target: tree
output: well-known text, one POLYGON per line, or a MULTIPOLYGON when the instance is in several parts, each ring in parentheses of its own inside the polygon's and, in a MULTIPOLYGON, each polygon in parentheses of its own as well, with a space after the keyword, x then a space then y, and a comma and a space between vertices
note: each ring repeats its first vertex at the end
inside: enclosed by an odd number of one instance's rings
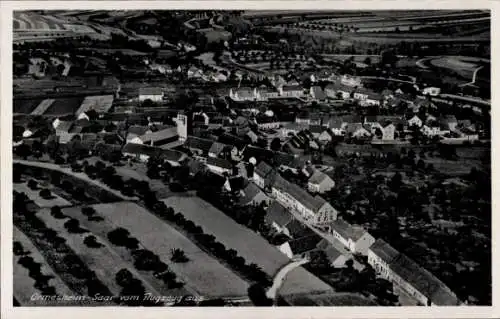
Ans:
POLYGON ((172 255, 171 259, 173 262, 180 263, 184 263, 189 261, 189 258, 186 256, 184 251, 180 249, 176 248, 171 250, 171 255, 172 255))
POLYGON ((133 276, 131 272, 127 269, 124 268, 117 272, 116 276, 115 274, 115 279, 116 283, 122 287, 128 286, 131 282, 133 278, 133 276))
POLYGON ((14 150, 15 154, 19 156, 25 160, 31 155, 31 148, 27 145, 23 143, 23 144, 20 145, 14 148, 16 149, 14 150))
POLYGON ((281 140, 278 138, 274 138, 272 141, 270 146, 271 150, 275 151, 279 151, 281 147, 281 140))
POLYGON ((84 242, 85 245, 92 248, 99 248, 103 246, 102 244, 98 242, 96 237, 92 235, 88 235, 90 236, 85 237, 84 242))
POLYGON ((83 207, 81 210, 82 214, 88 217, 89 219, 89 220, 96 214, 96 210, 92 207, 83 207))
POLYGON ((66 217, 65 216, 62 212, 61 208, 58 206, 53 206, 51 209, 51 214, 54 218, 58 219, 62 219, 66 217))
POLYGON ((125 246, 130 233, 129 232, 129 231, 121 227, 109 232, 107 236, 111 243, 118 246, 125 246))
POLYGON ((35 190, 36 190, 38 186, 38 182, 32 179, 30 180, 29 180, 27 185, 30 189, 35 190))
POLYGON ((65 222, 64 227, 71 233, 76 233, 80 232, 80 225, 78 220, 73 218, 65 222))
POLYGON ((133 252, 133 256, 135 260, 134 265, 137 269, 142 270, 150 271, 155 270, 155 269, 160 262, 161 262, 159 257, 157 255, 150 251, 145 249, 140 249, 133 252))
POLYGON ((23 247, 21 243, 17 241, 14 241, 13 246, 13 254, 17 256, 21 256, 25 254, 27 252, 25 252, 23 247))
POLYGON ((252 284, 248 289, 248 296, 249 298, 255 306, 272 306, 274 301, 266 297, 266 291, 265 287, 260 284, 252 284))
POLYGON ((53 196, 52 195, 49 189, 41 189, 39 193, 40 197, 42 197, 44 199, 49 199, 53 196))

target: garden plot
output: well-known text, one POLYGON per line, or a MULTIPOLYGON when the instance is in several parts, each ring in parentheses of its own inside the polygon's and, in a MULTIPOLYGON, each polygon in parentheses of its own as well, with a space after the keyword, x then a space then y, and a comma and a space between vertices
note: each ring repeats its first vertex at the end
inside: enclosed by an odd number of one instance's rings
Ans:
POLYGON ((44 100, 36 99, 15 99, 13 102, 13 113, 22 114, 30 114, 33 110, 37 108, 37 106, 44 100))
POLYGON ((102 96, 89 96, 85 98, 75 114, 77 117, 81 114, 88 111, 93 110, 99 113, 104 113, 108 112, 112 105, 114 99, 113 95, 106 95, 102 96))
POLYGON ((52 99, 44 99, 31 113, 31 115, 43 115, 46 111, 52 104, 56 100, 52 99))
POLYGON ((33 190, 27 186, 27 183, 14 183, 13 186, 14 190, 21 193, 24 192, 29 198, 33 200, 36 205, 41 208, 45 208, 49 207, 58 206, 64 207, 66 206, 70 206, 73 204, 51 191, 52 195, 49 199, 42 198, 39 193, 41 188, 36 188, 38 189, 33 190))
MULTIPOLYGON (((13 293, 17 300, 24 306, 55 306, 84 305, 83 301, 50 301, 32 300, 32 295, 41 293, 34 287, 35 280, 29 277, 29 271, 25 268, 17 263, 20 257, 14 255, 13 276, 13 293)), ((25 251, 29 252, 29 256, 33 258, 37 262, 41 263, 41 274, 53 276, 49 281, 49 285, 55 287, 57 295, 62 296, 73 296, 74 293, 51 268, 47 263, 44 258, 28 237, 17 228, 13 227, 13 240, 20 242, 24 250, 25 251)))
POLYGON ((74 114, 78 109, 82 103, 83 99, 82 97, 77 97, 73 98, 66 98, 56 99, 47 110, 46 109, 45 115, 65 115, 74 114))
POLYGON ((131 235, 136 238, 146 247, 158 255, 186 284, 186 289, 194 290, 198 294, 204 297, 237 297, 246 296, 248 284, 214 258, 203 251, 186 237, 175 229, 140 206, 130 202, 121 202, 110 204, 101 204, 93 206, 101 216, 105 217, 107 222, 115 227, 122 227, 130 231, 131 235), (170 263, 171 250, 176 248, 182 249, 190 260, 186 263, 170 263))
POLYGON ((122 289, 116 282, 115 276, 118 271, 125 268, 129 270, 136 278, 141 280, 147 292, 152 293, 154 295, 160 295, 151 285, 143 280, 132 265, 125 262, 111 247, 106 244, 102 238, 96 236, 98 242, 104 246, 97 248, 91 248, 84 244, 84 238, 93 233, 73 234, 68 232, 63 224, 69 219, 56 219, 50 215, 50 210, 46 209, 41 211, 37 214, 45 223, 48 227, 57 231, 59 235, 65 239, 67 244, 82 260, 88 267, 96 273, 97 278, 104 283, 115 296, 119 296, 122 289))

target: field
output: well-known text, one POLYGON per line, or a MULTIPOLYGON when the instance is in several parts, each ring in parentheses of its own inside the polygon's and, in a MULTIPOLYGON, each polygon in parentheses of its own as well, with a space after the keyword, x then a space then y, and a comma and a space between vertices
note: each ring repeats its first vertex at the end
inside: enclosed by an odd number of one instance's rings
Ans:
POLYGON ((43 115, 46 111, 52 104, 55 100, 53 99, 44 99, 31 113, 31 115, 43 115))
MULTIPOLYGON (((228 248, 233 248, 244 258, 251 263, 255 263, 261 267, 264 272, 273 277, 280 268, 290 262, 289 258, 282 254, 278 249, 271 245, 260 236, 244 226, 238 224, 233 220, 210 204, 197 197, 171 197, 162 201, 168 206, 173 207, 175 211, 183 213, 186 218, 201 226, 206 233, 212 234, 223 244, 228 248)), ((330 291, 333 289, 307 271, 303 267, 298 267, 289 273, 285 282, 281 290, 282 294, 305 293, 309 293, 313 291, 330 291)))
MULTIPOLYGON (((203 251, 182 234, 141 207, 131 202, 118 202, 120 203, 93 205, 99 214, 106 218, 106 223, 115 227, 122 227, 128 229, 133 237, 135 237, 146 247, 160 256, 161 260, 169 264, 169 266, 186 284, 185 288, 205 297, 238 297, 247 295, 248 284, 227 268, 203 251), (190 261, 184 264, 170 263, 170 251, 175 248, 183 249, 190 261)), ((71 208, 72 214, 77 214, 75 208, 71 208)))
POLYGON ((82 103, 84 99, 83 97, 76 97, 72 98, 64 98, 56 99, 52 104, 46 111, 43 115, 63 115, 74 114, 78 109, 82 103))
POLYGON ((82 113, 86 112, 90 110, 94 110, 99 113, 105 113, 112 107, 113 99, 113 95, 106 95, 102 96, 89 96, 85 98, 78 109, 75 113, 76 117, 82 113))
POLYGON ((467 57, 442 57, 430 60, 429 63, 434 66, 440 68, 452 70, 458 73, 463 78, 472 80, 474 71, 485 63, 478 60, 478 59, 467 57))
MULTIPOLYGON (((24 306, 34 306, 79 305, 77 304, 84 305, 84 304, 76 302, 51 301, 31 300, 30 297, 39 292, 34 287, 35 280, 29 277, 29 271, 17 263, 19 256, 14 256, 13 275, 13 294, 20 303, 24 306)), ((44 258, 28 237, 17 228, 13 227, 13 240, 20 242, 24 250, 29 252, 29 256, 33 258, 37 262, 41 263, 41 274, 53 276, 49 281, 49 285, 54 286, 58 295, 63 295, 70 296, 74 294, 54 271, 50 267, 44 258)))
POLYGON ((20 184, 16 182, 13 186, 14 190, 20 192, 24 192, 29 198, 33 199, 36 205, 41 208, 48 207, 59 206, 63 207, 64 206, 70 206, 73 204, 63 198, 52 192, 52 199, 45 199, 39 196, 39 189, 35 190, 30 189, 25 183, 20 184))
POLYGON ((39 104, 44 100, 42 99, 14 99, 13 102, 13 113, 24 114, 29 114, 35 110, 39 104))
POLYGON ((112 54, 119 52, 123 53, 124 55, 137 56, 145 56, 149 54, 142 52, 130 49, 117 49, 97 48, 93 48, 91 49, 97 52, 112 54))
MULTIPOLYGON (((62 220, 56 219, 50 215, 50 210, 44 209, 37 214, 45 223, 48 227, 57 231, 59 236, 65 238, 68 245, 97 276, 108 288, 112 292, 114 296, 120 295, 121 287, 115 282, 115 276, 118 271, 123 268, 127 268, 137 279, 142 279, 137 273, 132 265, 125 262, 103 239, 96 236, 98 242, 104 245, 100 248, 90 248, 84 244, 84 238, 90 233, 82 234, 72 234, 68 232, 64 226, 67 219, 62 220)), ((149 284, 143 281, 146 292, 150 292, 154 295, 160 295, 149 284)))
POLYGON ((13 25, 14 31, 33 30, 33 29, 42 31, 45 30, 64 30, 66 29, 62 21, 58 21, 32 12, 18 12, 13 12, 13 25))

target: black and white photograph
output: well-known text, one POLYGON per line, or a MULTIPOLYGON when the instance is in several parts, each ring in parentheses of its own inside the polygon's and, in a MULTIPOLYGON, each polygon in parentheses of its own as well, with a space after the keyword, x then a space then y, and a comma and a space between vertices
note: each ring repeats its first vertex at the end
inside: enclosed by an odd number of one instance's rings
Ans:
POLYGON ((12 12, 12 114, 11 167, 3 168, 3 174, 12 172, 12 241, 12 262, 12 300, 2 301, 15 307, 373 307, 453 307, 492 306, 491 31, 491 10, 466 10, 367 10, 321 9, 297 10, 248 10, 99 9, 97 4, 93 10, 16 10, 12 12))

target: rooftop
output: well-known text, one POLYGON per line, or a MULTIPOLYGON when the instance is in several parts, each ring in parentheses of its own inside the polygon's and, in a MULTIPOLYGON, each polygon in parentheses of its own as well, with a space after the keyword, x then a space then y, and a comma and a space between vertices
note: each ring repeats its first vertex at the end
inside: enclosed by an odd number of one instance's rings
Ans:
POLYGON ((269 207, 267 209, 267 213, 265 217, 265 219, 269 222, 274 222, 279 225, 282 226, 286 225, 288 223, 293 219, 293 215, 282 205, 278 202, 277 201, 273 201, 269 207))
POLYGON ((145 87, 139 89, 139 95, 163 95, 163 88, 159 87, 145 87))
POLYGON ((355 242, 359 240, 361 237, 367 233, 362 227, 357 226, 353 226, 350 224, 340 219, 337 219, 331 223, 331 227, 344 238, 347 239, 351 239, 355 242))
POLYGON ((164 149, 152 146, 144 145, 142 144, 126 143, 122 150, 123 153, 135 154, 139 154, 151 156, 158 156, 166 160, 172 161, 179 162, 185 159, 187 159, 187 155, 181 152, 168 149, 164 149))
POLYGON ((226 169, 232 169, 233 166, 232 165, 230 162, 220 158, 208 157, 207 160, 207 165, 215 166, 226 169))

